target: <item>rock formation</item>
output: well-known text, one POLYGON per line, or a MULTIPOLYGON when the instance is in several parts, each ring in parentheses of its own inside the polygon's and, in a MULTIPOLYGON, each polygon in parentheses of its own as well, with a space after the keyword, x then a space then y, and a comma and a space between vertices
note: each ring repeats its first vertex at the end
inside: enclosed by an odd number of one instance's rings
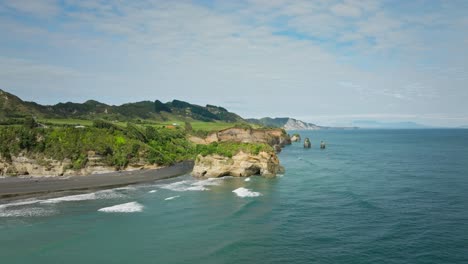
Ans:
POLYGON ((218 155, 208 155, 206 156, 198 155, 196 159, 192 175, 196 177, 205 177, 207 178, 227 176, 244 177, 248 177, 254 175, 261 175, 267 177, 274 177, 285 169, 280 166, 278 157, 273 153, 261 152, 257 155, 244 153, 245 152, 240 152, 231 158, 218 155))
POLYGON ((325 142, 323 141, 321 141, 320 145, 320 149, 325 149, 326 147, 325 142))
POLYGON ((293 136, 291 138, 291 142, 300 142, 301 140, 301 139, 300 135, 296 133, 297 134, 293 134, 293 136))
MULTIPOLYGON (((73 165, 69 159, 61 161, 50 159, 37 158, 33 157, 28 157, 23 154, 17 156, 13 156, 10 160, 0 157, 0 176, 15 176, 28 175, 34 177, 61 176, 78 175, 86 175, 104 173, 117 171, 116 167, 107 165, 103 156, 99 155, 92 151, 87 152, 87 160, 86 164, 83 168, 76 170, 72 169, 73 165)), ((143 161, 139 163, 129 164, 125 170, 153 169, 158 167, 155 165, 145 164, 143 161)))
POLYGON ((290 138, 283 129, 260 129, 238 128, 234 127, 211 133, 204 139, 199 137, 193 136, 189 137, 189 140, 197 144, 209 144, 215 142, 231 142, 254 143, 265 143, 271 146, 279 145, 281 148, 292 143, 290 138))
POLYGON ((311 148, 311 143, 309 139, 310 138, 305 138, 304 143, 304 148, 311 148))

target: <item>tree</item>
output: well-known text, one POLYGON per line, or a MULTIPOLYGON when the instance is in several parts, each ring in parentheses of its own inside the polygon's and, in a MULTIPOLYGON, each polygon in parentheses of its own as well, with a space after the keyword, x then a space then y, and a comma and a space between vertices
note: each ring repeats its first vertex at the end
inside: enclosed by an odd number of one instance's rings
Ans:
POLYGON ((193 130, 191 123, 186 121, 185 124, 185 131, 188 132, 192 132, 193 130))

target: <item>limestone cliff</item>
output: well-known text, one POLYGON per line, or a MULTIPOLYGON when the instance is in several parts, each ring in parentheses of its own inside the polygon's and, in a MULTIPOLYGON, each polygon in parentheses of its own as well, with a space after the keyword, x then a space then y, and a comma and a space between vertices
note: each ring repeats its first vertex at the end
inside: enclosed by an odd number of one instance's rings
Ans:
POLYGON ((284 124, 283 128, 287 130, 317 130, 326 129, 326 127, 317 126, 317 125, 305 122, 291 118, 289 118, 287 122, 284 124))
POLYGON ((271 146, 279 145, 281 147, 291 144, 290 138, 283 129, 260 129, 238 128, 230 128, 219 131, 211 133, 205 138, 201 138, 193 136, 189 137, 189 140, 197 144, 209 144, 215 142, 231 142, 254 143, 263 143, 268 144, 271 146))
MULTIPOLYGON (((119 169, 115 167, 106 165, 105 161, 103 156, 99 155, 92 151, 89 151, 87 157, 86 164, 83 168, 77 169, 73 169, 73 165, 69 159, 61 161, 51 159, 47 159, 35 157, 29 157, 22 153, 20 155, 11 157, 11 159, 6 159, 0 156, 0 176, 17 176, 28 175, 34 177, 62 176, 77 175, 86 175, 113 172, 119 169)), ((142 163, 132 163, 123 170, 152 169, 156 168, 158 166, 142 163)))
POLYGON ((260 143, 271 145, 274 151, 268 152, 263 151, 257 154, 246 153, 241 151, 231 157, 227 157, 214 154, 205 156, 197 155, 192 175, 196 177, 215 177, 228 176, 247 177, 253 175, 260 175, 268 177, 274 177, 279 172, 283 170, 280 165, 279 160, 276 154, 280 152, 282 147, 291 144, 291 140, 288 134, 282 129, 261 129, 239 128, 230 128, 216 132, 210 133, 206 138, 190 137, 189 140, 197 144, 208 144, 216 142, 260 143))
POLYGON ((196 159, 192 175, 196 177, 204 177, 208 178, 225 176, 246 177, 254 175, 261 175, 267 177, 274 177, 284 169, 279 165, 279 160, 275 153, 261 152, 257 155, 240 152, 231 158, 218 155, 208 155, 206 156, 198 155, 196 159))

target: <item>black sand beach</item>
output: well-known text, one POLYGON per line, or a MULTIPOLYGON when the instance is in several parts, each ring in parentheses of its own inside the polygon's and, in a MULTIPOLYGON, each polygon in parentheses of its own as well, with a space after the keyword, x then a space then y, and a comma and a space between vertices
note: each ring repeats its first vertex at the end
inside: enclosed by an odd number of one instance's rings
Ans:
POLYGON ((171 166, 153 170, 144 170, 124 172, 118 172, 95 175, 63 177, 19 178, 13 177, 0 179, 0 199, 12 197, 63 191, 72 190, 96 189, 128 185, 147 182, 174 177, 188 173, 193 169, 193 161, 185 161, 171 166))

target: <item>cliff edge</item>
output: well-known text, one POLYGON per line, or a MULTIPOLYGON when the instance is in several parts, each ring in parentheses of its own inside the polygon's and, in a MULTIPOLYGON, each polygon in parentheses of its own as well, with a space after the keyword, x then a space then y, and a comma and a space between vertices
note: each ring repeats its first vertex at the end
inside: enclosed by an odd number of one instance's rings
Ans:
POLYGON ((215 154, 206 156, 198 155, 196 159, 192 175, 196 177, 204 177, 208 178, 228 176, 241 177, 248 177, 254 175, 259 175, 267 177, 274 177, 279 173, 283 171, 283 169, 280 165, 277 155, 273 152, 262 152, 255 154, 246 153, 242 151, 231 157, 228 157, 215 154))

